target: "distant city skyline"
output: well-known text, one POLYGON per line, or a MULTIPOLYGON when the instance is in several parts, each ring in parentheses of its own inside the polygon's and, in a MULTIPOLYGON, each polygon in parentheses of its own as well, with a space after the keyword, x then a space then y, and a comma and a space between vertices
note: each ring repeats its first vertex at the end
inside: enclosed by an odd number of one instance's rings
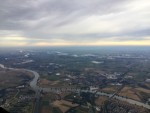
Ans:
POLYGON ((150 46, 150 0, 24 0, 26 1, 18 0, 2 0, 0 3, 0 46, 81 46, 98 46, 127 45, 134 46, 138 45, 145 46, 150 46))

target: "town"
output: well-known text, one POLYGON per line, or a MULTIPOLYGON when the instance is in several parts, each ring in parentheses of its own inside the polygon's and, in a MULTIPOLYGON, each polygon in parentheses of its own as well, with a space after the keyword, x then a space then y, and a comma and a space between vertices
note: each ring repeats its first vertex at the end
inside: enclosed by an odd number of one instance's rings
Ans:
POLYGON ((56 50, 56 48, 50 49, 46 49, 41 50, 31 49, 30 51, 26 49, 19 50, 15 50, 11 53, 6 51, 0 53, 0 66, 1 80, 0 84, 1 88, 0 93, 0 105, 12 113, 38 113, 51 113, 55 112, 62 113, 75 113, 81 112, 86 113, 88 112, 103 113, 107 112, 112 113, 114 112, 119 113, 142 113, 148 113, 150 108, 150 92, 149 69, 148 65, 150 64, 149 53, 146 53, 143 55, 137 53, 124 52, 123 50, 121 53, 114 49, 112 52, 102 54, 103 50, 98 54, 96 51, 87 51, 84 53, 80 51, 72 50, 71 51, 67 48, 64 48, 64 50, 56 50), (142 79, 140 75, 140 74, 142 74, 142 79), (8 81, 9 85, 6 85, 8 81), (141 63, 143 64, 141 68, 141 63))

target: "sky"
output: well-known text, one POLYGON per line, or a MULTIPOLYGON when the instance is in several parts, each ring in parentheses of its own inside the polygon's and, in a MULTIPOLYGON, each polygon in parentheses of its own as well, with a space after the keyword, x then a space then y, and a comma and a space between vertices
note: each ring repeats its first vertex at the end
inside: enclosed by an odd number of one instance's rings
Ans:
POLYGON ((0 46, 73 46, 78 46, 83 45, 96 46, 127 45, 145 45, 150 46, 150 0, 0 0, 0 46))

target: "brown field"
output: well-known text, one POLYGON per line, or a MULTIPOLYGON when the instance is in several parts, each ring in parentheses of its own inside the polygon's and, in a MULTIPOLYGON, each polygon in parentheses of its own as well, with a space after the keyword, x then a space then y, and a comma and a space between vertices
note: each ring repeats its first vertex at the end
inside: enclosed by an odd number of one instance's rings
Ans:
POLYGON ((142 92, 149 94, 150 94, 150 90, 139 87, 139 88, 125 87, 124 87, 119 94, 121 96, 127 97, 138 101, 142 101, 141 100, 143 97, 143 95, 141 95, 141 91, 142 92))
POLYGON ((76 104, 72 104, 72 102, 67 101, 63 100, 59 101, 57 99, 54 103, 53 101, 53 105, 57 107, 64 113, 72 107, 74 107, 78 105, 76 104))
POLYGON ((97 106, 101 106, 105 103, 104 102, 109 98, 105 96, 101 96, 97 98, 95 102, 97 106))
POLYGON ((108 93, 113 93, 117 91, 117 87, 115 86, 109 86, 100 90, 101 91, 108 93))
POLYGON ((50 81, 46 79, 40 79, 39 81, 39 85, 46 85, 50 84, 50 81))
POLYGON ((51 87, 56 86, 54 87, 60 86, 64 86, 65 85, 65 81, 63 84, 62 82, 58 80, 56 81, 52 81, 45 79, 40 79, 38 83, 39 86, 46 87, 51 87))
POLYGON ((24 72, 23 72, 19 70, 20 71, 16 70, 4 69, 1 69, 0 72, 0 87, 3 88, 11 87, 16 86, 21 83, 23 83, 20 81, 22 81, 24 76, 31 76, 31 74, 24 72))
POLYGON ((134 88, 137 90, 142 92, 149 93, 150 95, 150 90, 142 88, 134 88))
POLYGON ((73 87, 75 86, 70 86, 67 82, 58 80, 56 81, 52 81, 45 79, 41 79, 38 81, 38 85, 42 87, 73 87))
POLYGON ((42 106, 41 111, 40 113, 52 113, 52 110, 48 107, 42 106))
POLYGON ((138 92, 134 91, 136 90, 130 87, 124 87, 119 94, 121 96, 127 97, 138 101, 141 101, 140 97, 137 95, 139 95, 138 92))

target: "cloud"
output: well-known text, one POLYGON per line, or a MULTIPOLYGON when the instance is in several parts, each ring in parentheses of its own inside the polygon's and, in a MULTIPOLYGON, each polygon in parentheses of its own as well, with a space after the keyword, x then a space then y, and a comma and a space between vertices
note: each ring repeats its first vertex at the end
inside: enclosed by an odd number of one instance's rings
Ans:
POLYGON ((17 0, 4 0, 0 2, 0 36, 1 40, 6 40, 5 36, 10 38, 9 39, 16 37, 24 37, 24 38, 28 44, 35 43, 45 42, 58 43, 62 42, 62 43, 66 42, 71 43, 103 41, 110 41, 114 40, 119 41, 145 40, 149 39, 150 35, 150 2, 149 0, 106 0, 46 0, 23 0, 25 1, 17 0))

